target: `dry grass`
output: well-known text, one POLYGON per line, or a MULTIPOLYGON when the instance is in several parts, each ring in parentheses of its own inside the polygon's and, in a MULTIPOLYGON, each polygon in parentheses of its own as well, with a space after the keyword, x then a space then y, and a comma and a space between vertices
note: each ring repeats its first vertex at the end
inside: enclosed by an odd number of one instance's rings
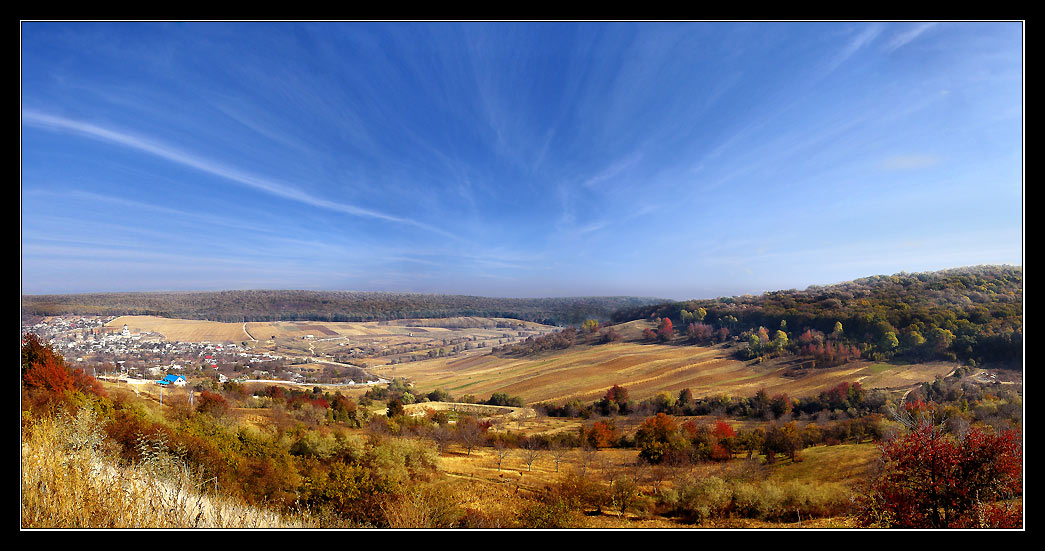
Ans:
POLYGON ((783 482, 796 481, 851 484, 868 479, 881 453, 877 445, 872 443, 863 444, 843 444, 831 446, 817 446, 803 449, 799 455, 802 460, 796 463, 785 461, 774 467, 772 478, 783 482))
POLYGON ((161 443, 142 443, 143 461, 133 466, 119 466, 91 410, 85 407, 80 409, 76 416, 61 415, 57 417, 33 420, 23 429, 21 495, 21 527, 26 528, 275 528, 310 527, 313 523, 307 518, 290 519, 282 515, 223 498, 213 492, 213 481, 201 480, 192 470, 165 451, 161 443))

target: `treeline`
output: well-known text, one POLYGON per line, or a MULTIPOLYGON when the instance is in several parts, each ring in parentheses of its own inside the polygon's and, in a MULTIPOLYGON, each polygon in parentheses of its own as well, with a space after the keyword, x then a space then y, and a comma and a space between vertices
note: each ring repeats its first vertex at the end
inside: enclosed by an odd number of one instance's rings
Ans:
POLYGON ((748 358, 760 358, 785 353, 809 356, 821 367, 859 358, 883 360, 895 357, 919 360, 1013 363, 1022 360, 1023 268, 1010 266, 979 266, 934 272, 872 276, 837 285, 771 292, 756 296, 725 297, 624 308, 611 317, 617 323, 640 319, 671 319, 691 342, 711 342, 720 331, 736 336, 746 346, 743 354, 748 358))
MULTIPOLYGON (((780 419, 824 417, 832 419, 858 418, 865 415, 886 412, 888 397, 883 391, 867 391, 857 382, 842 382, 832 388, 807 397, 794 398, 786 393, 769 394, 764 388, 749 397, 721 395, 695 398, 690 389, 683 389, 676 396, 666 391, 642 401, 632 400, 627 389, 615 384, 597 401, 586 405, 575 399, 559 405, 541 403, 533 407, 548 417, 579 417, 587 419, 594 416, 609 417, 621 415, 650 416, 660 414, 683 416, 724 416, 736 419, 776 420, 780 419)), ((976 399, 980 396, 976 387, 963 390, 961 395, 976 399)), ((958 383, 938 382, 934 388, 958 383)), ((963 372, 950 377, 948 381, 959 379, 963 372)))
POLYGON ((607 319, 617 310, 659 302, 662 299, 630 297, 506 298, 453 295, 327 291, 269 290, 237 290, 216 292, 171 292, 32 295, 22 297, 22 315, 152 315, 161 317, 229 322, 257 322, 287 320, 346 322, 377 321, 416 318, 489 317, 511 318, 553 325, 578 324, 589 318, 607 319))
POLYGON ((552 350, 564 350, 574 345, 577 341, 578 331, 570 326, 561 330, 538 336, 531 336, 520 342, 491 348, 492 353, 507 357, 522 357, 535 355, 541 352, 552 350))
POLYGON ((606 344, 621 341, 624 337, 618 333, 614 327, 603 327, 596 319, 588 319, 580 325, 580 329, 568 327, 543 335, 531 336, 520 342, 507 344, 491 349, 492 353, 505 357, 524 357, 537 355, 543 352, 557 350, 563 350, 575 345, 594 344, 606 344))

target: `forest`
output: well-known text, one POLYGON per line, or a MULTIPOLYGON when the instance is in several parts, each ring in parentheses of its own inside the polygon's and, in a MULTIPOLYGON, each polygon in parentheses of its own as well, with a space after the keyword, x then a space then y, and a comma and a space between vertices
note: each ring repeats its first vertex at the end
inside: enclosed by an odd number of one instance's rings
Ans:
POLYGON ((224 322, 302 321, 358 322, 417 318, 482 317, 511 318, 553 325, 578 324, 589 318, 609 319, 617 310, 661 302, 663 299, 632 297, 499 298, 456 295, 331 291, 264 290, 233 290, 216 292, 172 292, 104 293, 55 295, 30 295, 22 297, 22 315, 48 316, 57 315, 148 315, 186 319, 202 319, 224 322))
MULTIPOLYGON (((720 342, 731 336, 746 344, 740 354, 746 359, 770 357, 785 350, 813 358, 817 365, 835 365, 856 358, 963 361, 973 365, 986 362, 1021 368, 1023 345, 1023 271, 1019 266, 976 266, 935 272, 877 275, 831 286, 813 286, 803 291, 787 290, 751 295, 665 303, 621 309, 611 317, 617 323, 640 319, 668 320, 667 332, 674 330, 695 343, 720 342)), ((665 340, 663 334, 647 336, 665 340)))

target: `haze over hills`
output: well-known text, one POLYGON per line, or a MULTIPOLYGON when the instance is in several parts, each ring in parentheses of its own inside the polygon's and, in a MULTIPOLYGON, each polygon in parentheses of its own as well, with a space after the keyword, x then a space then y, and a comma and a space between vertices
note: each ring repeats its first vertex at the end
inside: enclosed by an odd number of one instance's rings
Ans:
POLYGON ((293 320, 332 321, 375 321, 414 318, 443 318, 463 316, 512 318, 555 325, 578 325, 591 318, 603 323, 667 318, 678 324, 679 331, 710 333, 725 330, 730 337, 745 340, 755 333, 783 330, 793 338, 825 335, 818 341, 860 347, 862 354, 886 359, 895 355, 926 358, 1016 362, 1022 355, 1023 271, 1018 266, 974 266, 931 272, 871 276, 830 286, 812 286, 803 291, 787 290, 761 294, 682 301, 634 297, 502 298, 456 295, 326 291, 258 290, 248 291, 40 295, 23 297, 23 316, 67 315, 144 315, 229 322, 293 320))

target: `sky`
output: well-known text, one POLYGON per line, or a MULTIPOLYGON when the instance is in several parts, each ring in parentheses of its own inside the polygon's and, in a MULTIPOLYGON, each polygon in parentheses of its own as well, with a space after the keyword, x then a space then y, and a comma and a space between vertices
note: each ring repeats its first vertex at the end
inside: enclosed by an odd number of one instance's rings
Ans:
POLYGON ((300 289, 441 293, 509 297, 624 295, 684 300, 803 288, 869 276, 983 264, 1023 264, 1023 25, 1018 22, 360 23, 21 23, 21 285, 23 294, 244 289, 300 289))

